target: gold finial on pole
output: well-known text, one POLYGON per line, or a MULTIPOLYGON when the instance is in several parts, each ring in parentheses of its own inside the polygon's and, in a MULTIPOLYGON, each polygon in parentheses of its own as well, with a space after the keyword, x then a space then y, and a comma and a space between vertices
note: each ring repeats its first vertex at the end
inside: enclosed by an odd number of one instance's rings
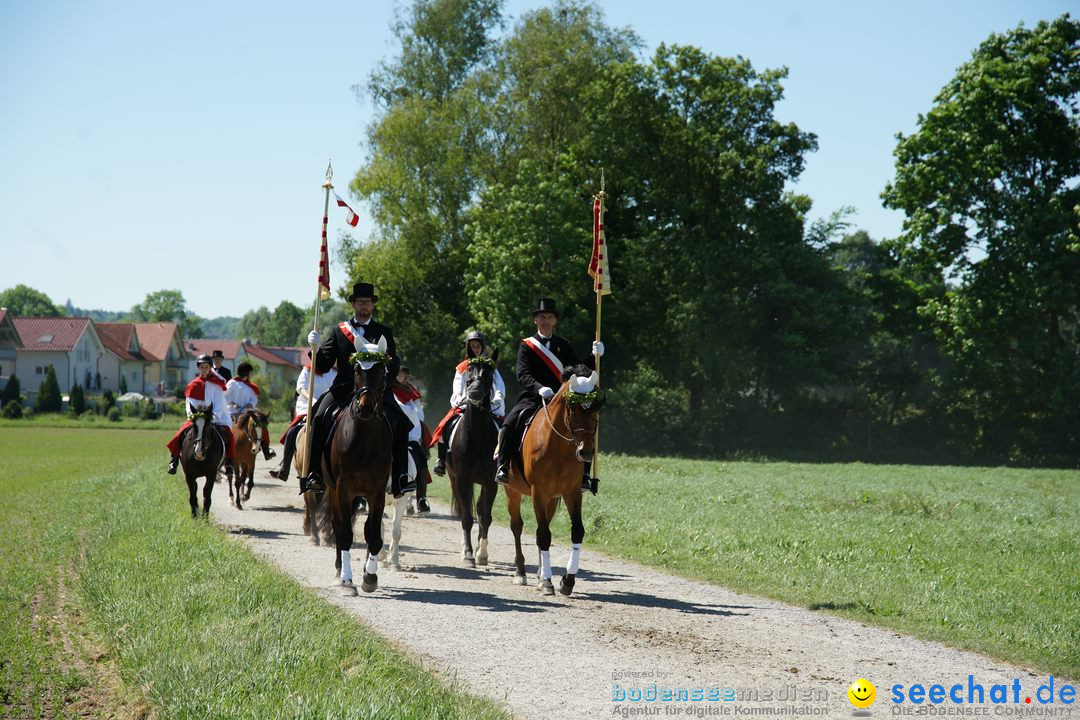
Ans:
POLYGON ((333 189, 332 181, 333 175, 332 161, 328 161, 328 165, 325 176, 325 181, 321 187, 328 189, 333 189))

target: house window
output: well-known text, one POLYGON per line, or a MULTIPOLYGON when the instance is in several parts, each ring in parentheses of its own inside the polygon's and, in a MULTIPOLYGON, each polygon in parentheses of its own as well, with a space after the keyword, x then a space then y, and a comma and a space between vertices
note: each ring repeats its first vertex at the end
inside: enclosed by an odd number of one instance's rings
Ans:
POLYGON ((40 376, 45 375, 46 373, 46 368, 43 366, 36 366, 35 369, 35 375, 40 376))

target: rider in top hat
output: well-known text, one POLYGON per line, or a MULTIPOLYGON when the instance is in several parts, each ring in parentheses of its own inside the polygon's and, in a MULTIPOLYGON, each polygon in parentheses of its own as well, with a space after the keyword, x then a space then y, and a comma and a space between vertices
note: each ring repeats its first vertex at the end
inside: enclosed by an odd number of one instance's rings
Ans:
MULTIPOLYGON (((213 414, 213 420, 224 442, 226 454, 224 468, 231 476, 232 462, 235 452, 235 444, 225 398, 225 382, 212 369, 212 359, 204 354, 197 357, 196 364, 199 375, 188 384, 185 391, 187 416, 190 418, 196 406, 211 406, 213 414)), ((181 452, 181 440, 185 431, 194 425, 189 418, 167 444, 172 455, 167 472, 171 474, 176 474, 181 452)))
POLYGON ((227 382, 232 378, 231 370, 223 365, 224 356, 223 351, 219 349, 212 350, 213 370, 215 372, 227 382))
MULTIPOLYGON (((522 341, 518 348, 516 370, 521 392, 516 403, 507 415, 499 433, 496 482, 505 485, 509 483, 509 466, 520 445, 526 423, 540 407, 551 399, 563 383, 562 368, 580 364, 576 354, 565 338, 553 334, 559 317, 555 301, 550 298, 541 298, 532 313, 538 332, 522 341)), ((600 340, 592 343, 592 355, 584 361, 585 365, 595 368, 595 358, 604 355, 604 345, 600 340)), ((585 464, 583 486, 589 488, 589 463, 585 464)))
POLYGON ((413 425, 395 401, 391 388, 391 380, 397 376, 401 363, 391 328, 371 319, 378 298, 371 283, 357 282, 348 298, 354 309, 354 317, 335 326, 324 341, 318 331, 313 330, 308 337, 309 345, 320 345, 313 361, 317 373, 325 373, 332 367, 337 366, 337 375, 328 392, 319 398, 311 414, 308 449, 308 476, 302 479, 302 492, 320 491, 325 487, 320 474, 326 424, 333 409, 345 405, 355 390, 354 371, 348 359, 355 351, 355 339, 360 338, 373 345, 383 338, 386 342, 386 352, 390 359, 386 372, 386 382, 382 406, 390 422, 393 435, 393 461, 391 477, 391 490, 396 498, 411 489, 408 476, 408 437, 413 425))
MULTIPOLYGON (((246 410, 256 408, 261 391, 257 384, 248 379, 253 369, 251 363, 244 361, 237 368, 237 376, 227 382, 225 395, 228 408, 231 419, 235 422, 237 416, 246 410)), ((269 447, 269 430, 263 426, 260 445, 266 461, 277 455, 275 451, 269 447)))
MULTIPOLYGON (((457 417, 461 415, 468 400, 465 385, 465 374, 469 366, 469 360, 482 355, 485 349, 485 339, 482 333, 473 330, 467 337, 465 347, 465 359, 456 366, 449 411, 437 427, 432 439, 438 443, 437 449, 438 459, 432 471, 440 477, 446 473, 445 466, 449 440, 457 417)), ((494 373, 494 386, 491 401, 491 411, 494 416, 501 419, 505 412, 504 406, 505 384, 497 368, 494 373)))

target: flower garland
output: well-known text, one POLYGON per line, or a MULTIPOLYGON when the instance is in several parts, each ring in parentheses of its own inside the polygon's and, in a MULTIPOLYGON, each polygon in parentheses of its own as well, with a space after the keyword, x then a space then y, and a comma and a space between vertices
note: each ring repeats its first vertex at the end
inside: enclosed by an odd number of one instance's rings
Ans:
POLYGON ((599 389, 595 389, 587 393, 576 393, 568 388, 563 394, 564 399, 571 405, 579 405, 587 407, 593 403, 604 399, 606 396, 603 390, 599 389))
POLYGON ((213 417, 213 413, 212 409, 208 407, 205 410, 192 412, 188 414, 188 420, 193 422, 197 419, 201 418, 205 420, 211 420, 213 417))
POLYGON ((363 362, 382 363, 389 366, 390 358, 386 353, 378 352, 360 351, 352 354, 349 359, 350 364, 355 365, 359 364, 363 362))
POLYGON ((481 365, 495 368, 497 363, 487 356, 475 356, 468 359, 467 361, 470 366, 475 365, 481 365))

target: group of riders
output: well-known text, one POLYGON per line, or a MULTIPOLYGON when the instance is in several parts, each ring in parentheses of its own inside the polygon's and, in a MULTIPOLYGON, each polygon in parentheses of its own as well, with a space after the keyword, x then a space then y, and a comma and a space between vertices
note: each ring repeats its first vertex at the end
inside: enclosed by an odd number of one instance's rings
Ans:
MULTIPOLYGON (((416 489, 418 512, 428 512, 424 480, 415 485, 407 470, 410 451, 418 471, 425 465, 421 434, 423 410, 419 391, 409 381, 408 368, 403 366, 391 328, 372 319, 378 298, 371 283, 357 282, 348 298, 354 312, 353 317, 335 326, 324 339, 316 329, 308 335, 308 344, 317 350, 297 379, 295 417, 281 439, 284 449, 281 465, 270 472, 276 479, 287 480, 300 429, 307 424, 307 474, 299 478, 300 493, 320 492, 325 488, 320 461, 336 409, 346 406, 355 391, 351 357, 356 351, 358 339, 370 344, 385 342, 389 382, 385 386, 382 404, 393 438, 390 492, 396 497, 416 489), (314 372, 313 406, 308 413, 308 387, 314 372)), ((504 485, 509 483, 509 468, 530 419, 563 385, 560 369, 581 363, 570 342, 553 333, 560 317, 554 299, 542 298, 531 312, 537 332, 521 341, 517 349, 516 372, 521 393, 513 407, 504 415, 505 384, 496 369, 491 394, 491 414, 502 419, 498 439, 495 481, 504 485)), ((215 351, 213 356, 201 355, 196 359, 198 374, 185 389, 188 418, 200 407, 209 407, 226 448, 224 467, 229 474, 236 449, 230 425, 237 415, 257 405, 260 389, 248 379, 253 366, 241 362, 233 379, 222 365, 223 353, 215 351)), ((443 476, 452 426, 468 401, 464 378, 471 359, 488 356, 483 334, 473 331, 465 342, 465 359, 456 366, 450 409, 429 442, 438 445, 438 458, 432 472, 443 476)), ((192 425, 190 418, 167 445, 172 455, 167 472, 174 475, 180 458, 183 435, 192 425)), ((584 365, 595 369, 595 359, 604 354, 603 342, 594 341, 584 365)), ((261 447, 266 460, 277 454, 269 447, 269 435, 264 426, 261 447)), ((584 465, 583 488, 595 490, 588 463, 584 465)))

